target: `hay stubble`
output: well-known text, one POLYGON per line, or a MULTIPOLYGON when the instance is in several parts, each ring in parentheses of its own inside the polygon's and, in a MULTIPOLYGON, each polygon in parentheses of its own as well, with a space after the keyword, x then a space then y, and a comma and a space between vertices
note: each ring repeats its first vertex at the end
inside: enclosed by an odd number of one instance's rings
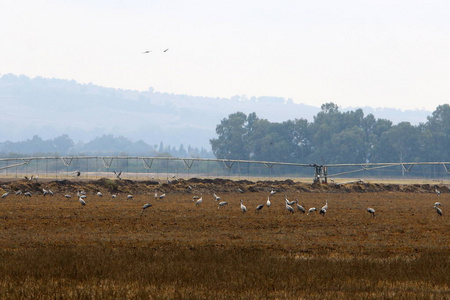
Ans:
MULTIPOLYGON (((329 208, 324 218, 317 213, 308 216, 297 212, 292 215, 285 209, 283 193, 271 196, 272 206, 263 208, 259 214, 254 213, 256 206, 267 201, 267 193, 262 192, 244 193, 221 193, 222 201, 227 201, 230 205, 219 209, 212 195, 206 194, 202 204, 196 207, 190 195, 183 193, 168 193, 163 200, 154 200, 151 193, 134 194, 134 200, 126 200, 126 194, 120 194, 117 199, 88 195, 86 207, 81 207, 76 199, 66 200, 61 193, 52 197, 34 196, 30 199, 13 195, 0 202, 0 298, 154 298, 158 299, 189 298, 197 299, 228 298, 329 298, 333 299, 388 298, 429 298, 444 299, 450 297, 449 224, 447 216, 438 217, 433 208, 436 195, 424 193, 310 193, 292 192, 288 194, 289 199, 297 199, 307 209, 313 206, 320 208, 328 200, 329 208), (243 199, 249 211, 244 215, 239 208, 239 199, 243 199), (376 218, 371 218, 365 209, 370 206, 377 210, 376 218), (154 205, 140 215, 142 205, 149 202, 154 205)), ((439 199, 445 207, 450 205, 446 194, 439 199)))

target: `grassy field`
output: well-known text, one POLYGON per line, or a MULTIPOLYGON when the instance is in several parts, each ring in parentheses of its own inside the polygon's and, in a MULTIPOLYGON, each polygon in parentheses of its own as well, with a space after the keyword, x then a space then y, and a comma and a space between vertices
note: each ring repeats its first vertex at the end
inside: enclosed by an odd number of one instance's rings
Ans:
POLYGON ((445 193, 438 197, 432 193, 385 192, 381 193, 304 193, 295 191, 286 195, 291 200, 297 198, 305 208, 322 207, 327 199, 329 208, 324 218, 318 214, 289 213, 285 208, 283 192, 271 197, 272 206, 263 208, 259 214, 255 212, 256 205, 266 202, 268 194, 264 192, 224 193, 218 195, 229 204, 219 209, 211 193, 203 193, 203 203, 197 207, 190 194, 170 193, 162 200, 155 200, 151 194, 135 194, 133 200, 127 200, 124 193, 114 199, 89 195, 83 208, 74 194, 70 201, 61 194, 50 196, 36 195, 30 198, 12 195, 0 200, 0 299, 252 299, 261 298, 284 299, 450 299, 450 223, 445 210, 450 204, 450 193, 445 193), (436 200, 441 202, 444 215, 439 217, 432 206, 436 200), (366 211, 367 207, 376 208, 376 217, 372 218, 366 211), (249 211, 243 215, 239 205, 241 198, 249 211), (141 208, 146 202, 154 205, 141 213, 141 208))

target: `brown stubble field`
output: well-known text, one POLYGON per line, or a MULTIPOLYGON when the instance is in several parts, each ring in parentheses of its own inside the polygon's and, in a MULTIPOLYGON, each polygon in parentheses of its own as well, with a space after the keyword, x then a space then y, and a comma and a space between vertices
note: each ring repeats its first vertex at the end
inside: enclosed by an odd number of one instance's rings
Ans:
POLYGON ((0 200, 0 299, 53 299, 253 299, 257 298, 296 299, 450 299, 450 224, 446 212, 450 202, 449 194, 393 192, 365 193, 305 192, 293 190, 278 193, 271 197, 272 206, 263 208, 259 214, 255 212, 256 205, 266 203, 268 192, 224 192, 219 194, 229 205, 219 209, 211 190, 203 192, 203 203, 197 208, 190 193, 168 193, 164 199, 155 200, 150 192, 134 193, 134 200, 127 200, 124 192, 114 199, 107 195, 100 197, 92 193, 87 196, 87 205, 82 207, 75 195, 68 201, 61 192, 51 196, 34 195, 30 198, 12 195, 0 200), (284 194, 291 200, 298 198, 303 207, 322 207, 328 199, 328 210, 324 218, 317 213, 309 215, 298 213, 291 214, 285 209, 284 194), (444 215, 440 218, 432 207, 435 201, 441 201, 444 215), (249 211, 243 215, 238 204, 241 198, 249 211), (368 206, 376 209, 376 217, 372 218, 365 210, 368 206), (146 202, 154 205, 141 214, 141 208, 146 202))

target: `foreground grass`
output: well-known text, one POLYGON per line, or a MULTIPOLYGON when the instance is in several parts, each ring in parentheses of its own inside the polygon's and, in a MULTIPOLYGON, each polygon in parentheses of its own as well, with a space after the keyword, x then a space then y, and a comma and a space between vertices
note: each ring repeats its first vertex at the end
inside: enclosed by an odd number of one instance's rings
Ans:
MULTIPOLYGON (((303 299, 450 299, 450 237, 448 233, 449 223, 446 213, 441 218, 434 212, 433 205, 437 198, 434 194, 412 193, 295 193, 288 194, 289 199, 298 197, 305 207, 320 207, 327 199, 330 207, 325 217, 315 214, 291 214, 286 211, 283 194, 273 196, 271 207, 256 213, 254 207, 267 199, 266 193, 224 194, 220 195, 230 204, 225 208, 218 209, 216 202, 206 195, 202 206, 196 207, 190 195, 170 194, 163 200, 151 200, 147 194, 135 195, 134 201, 127 201, 124 195, 115 200, 89 195, 86 206, 81 207, 76 199, 67 201, 61 194, 51 197, 35 196, 31 199, 12 195, 0 202, 0 299, 303 299), (240 198, 244 200, 250 212, 242 214, 239 208, 240 198), (368 206, 377 208, 377 217, 373 218, 365 211, 368 206), (153 202, 152 208, 141 215, 142 204, 153 202)), ((438 198, 443 208, 448 207, 449 200, 446 193, 438 198)))
POLYGON ((245 299, 254 298, 363 299, 389 298, 404 299, 420 299, 424 298, 445 299, 450 298, 450 252, 426 252, 413 259, 366 259, 356 258, 343 260, 323 258, 300 259, 293 257, 273 256, 269 250, 237 248, 224 249, 211 247, 189 248, 164 247, 159 249, 131 248, 114 249, 95 245, 94 247, 68 247, 8 250, 0 250, 0 295, 2 299, 138 299, 146 298, 159 299, 245 299))

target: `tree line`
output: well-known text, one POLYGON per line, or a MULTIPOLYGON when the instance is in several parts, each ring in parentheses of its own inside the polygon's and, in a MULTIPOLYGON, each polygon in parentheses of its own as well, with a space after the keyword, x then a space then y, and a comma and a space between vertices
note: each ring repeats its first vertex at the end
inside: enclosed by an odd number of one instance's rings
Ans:
POLYGON ((210 140, 215 158, 302 163, 355 163, 441 161, 450 162, 450 106, 446 104, 438 106, 431 116, 427 116, 427 122, 415 126, 407 122, 401 122, 395 125, 388 119, 376 119, 373 114, 364 115, 363 109, 344 112, 339 111, 339 106, 331 102, 322 105, 321 110, 314 118, 311 123, 302 118, 276 123, 260 118, 254 112, 247 115, 241 112, 236 112, 223 119, 216 127, 217 137, 210 140))
POLYGON ((116 136, 109 134, 98 137, 88 142, 81 142, 75 143, 66 133, 56 138, 45 140, 36 134, 30 139, 24 141, 14 142, 8 141, 0 143, 0 156, 5 157, 36 156, 68 156, 73 155, 126 156, 134 155, 139 156, 164 157, 184 157, 207 158, 213 157, 212 152, 203 148, 193 147, 189 145, 186 147, 182 144, 178 147, 166 145, 162 142, 158 144, 150 145, 141 140, 137 141, 133 141, 122 136, 116 136))

